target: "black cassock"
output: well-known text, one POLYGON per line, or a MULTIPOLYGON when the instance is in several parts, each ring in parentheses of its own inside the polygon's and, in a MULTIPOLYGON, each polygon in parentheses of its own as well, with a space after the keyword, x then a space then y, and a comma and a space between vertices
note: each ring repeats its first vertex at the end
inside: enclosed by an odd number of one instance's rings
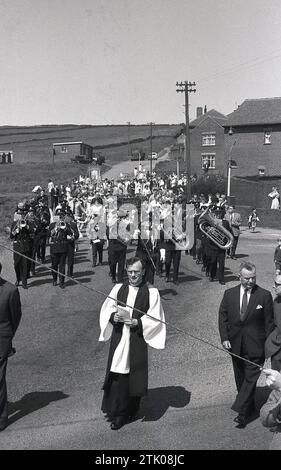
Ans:
MULTIPOLYGON (((110 320, 113 326, 106 373, 104 384, 103 386, 104 394, 102 406, 102 411, 110 415, 114 415, 131 414, 126 410, 132 401, 132 397, 141 397, 147 394, 148 382, 148 355, 147 344, 143 338, 141 321, 139 320, 143 314, 135 310, 136 308, 145 313, 149 310, 149 291, 145 282, 139 287, 133 309, 132 318, 138 319, 138 326, 134 327, 130 329, 130 351, 129 355, 130 369, 130 374, 118 374, 110 371, 111 366, 114 353, 121 339, 124 325, 123 323, 114 323, 113 318, 113 313, 110 320)), ((117 304, 123 307, 126 303, 129 291, 129 284, 123 284, 120 288, 117 294, 117 304)))

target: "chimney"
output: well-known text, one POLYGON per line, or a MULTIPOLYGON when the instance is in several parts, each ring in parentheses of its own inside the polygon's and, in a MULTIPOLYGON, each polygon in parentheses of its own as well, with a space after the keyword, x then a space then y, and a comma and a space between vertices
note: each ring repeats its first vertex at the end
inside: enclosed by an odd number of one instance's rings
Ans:
POLYGON ((196 112, 196 118, 198 118, 203 115, 203 108, 201 107, 197 107, 196 112))
POLYGON ((208 113, 207 112, 207 106, 205 104, 204 110, 204 114, 208 113))

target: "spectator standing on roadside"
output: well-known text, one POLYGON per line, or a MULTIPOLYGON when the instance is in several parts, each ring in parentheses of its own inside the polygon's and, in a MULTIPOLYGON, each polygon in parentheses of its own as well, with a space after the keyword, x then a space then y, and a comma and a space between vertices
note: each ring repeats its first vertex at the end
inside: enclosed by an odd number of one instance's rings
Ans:
POLYGON ((276 186, 274 186, 273 185, 272 190, 268 195, 272 200, 271 205, 271 209, 276 210, 278 210, 280 207, 280 195, 278 190, 276 186))
POLYGON ((235 419, 239 428, 243 428, 247 425, 248 419, 255 410, 255 403, 254 399, 256 384, 260 374, 259 366, 262 367, 265 360, 265 353, 264 348, 266 339, 274 328, 273 315, 273 305, 271 293, 256 284, 256 266, 249 262, 245 262, 240 265, 240 284, 235 287, 226 290, 219 308, 219 329, 222 345, 227 350, 252 362, 256 363, 257 367, 232 355, 232 360, 236 386, 238 394, 231 408, 238 413, 235 419))
MULTIPOLYGON (((0 278, 0 432, 6 428, 8 423, 8 403, 7 396, 6 373, 8 358, 10 356, 16 351, 12 346, 12 341, 20 322, 22 314, 20 297, 18 289, 10 283, 1 277, 0 278)), ((2 265, 0 262, 0 276, 2 269, 2 265)))

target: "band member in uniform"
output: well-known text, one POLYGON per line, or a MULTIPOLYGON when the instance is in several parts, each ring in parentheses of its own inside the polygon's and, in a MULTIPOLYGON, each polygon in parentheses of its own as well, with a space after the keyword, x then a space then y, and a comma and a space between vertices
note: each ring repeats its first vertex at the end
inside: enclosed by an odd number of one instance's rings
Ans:
POLYGON ((48 229, 50 222, 50 213, 48 207, 45 206, 43 202, 39 202, 39 204, 36 213, 37 217, 39 220, 39 240, 37 254, 37 260, 43 262, 41 263, 45 263, 46 259, 46 246, 48 233, 48 229))
POLYGON ((196 264, 199 264, 202 260, 202 235, 203 235, 199 227, 198 220, 202 212, 199 202, 195 202, 194 205, 194 211, 195 209, 194 218, 194 244, 192 250, 190 250, 190 253, 196 261, 196 264))
POLYGON ((25 256, 29 257, 31 252, 32 246, 32 241, 29 227, 25 219, 21 219, 13 222, 11 228, 10 237, 13 241, 13 249, 19 253, 14 253, 14 267, 16 275, 16 286, 19 286, 21 281, 23 289, 27 289, 27 278, 28 278, 30 262, 25 256))
POLYGON ((170 238, 164 240, 165 256, 165 264, 166 276, 165 281, 170 283, 170 271, 172 261, 173 263, 173 283, 178 286, 179 283, 178 278, 181 255, 182 250, 178 247, 177 242, 181 242, 182 238, 175 238, 174 234, 173 229, 168 229, 168 233, 170 238))
POLYGON ((239 237, 240 233, 240 226, 242 221, 240 213, 236 212, 233 206, 229 206, 228 210, 224 217, 229 223, 233 237, 233 242, 228 252, 228 254, 231 258, 236 260, 236 251, 239 237))
POLYGON ((35 265, 36 255, 38 250, 40 237, 39 233, 40 229, 40 224, 38 219, 35 215, 35 212, 32 206, 30 206, 27 213, 26 218, 30 231, 30 236, 32 241, 31 248, 29 255, 33 260, 34 261, 28 261, 28 274, 30 271, 32 275, 35 276, 35 265))
POLYGON ((108 255, 109 259, 110 272, 113 283, 116 283, 116 267, 117 269, 117 276, 118 282, 123 282, 125 267, 127 249, 127 245, 131 238, 129 232, 129 222, 127 219, 127 212, 123 210, 117 210, 117 235, 112 232, 112 225, 109 229, 108 255))
POLYGON ((38 196, 36 203, 39 204, 39 202, 42 202, 44 206, 48 207, 49 202, 48 200, 48 196, 46 194, 44 189, 41 189, 40 194, 38 196))
MULTIPOLYGON (((226 250, 207 237, 206 243, 207 263, 207 271, 209 274, 211 282, 214 281, 216 276, 218 277, 219 283, 223 285, 225 284, 224 277, 226 250)), ((214 222, 223 227, 228 231, 231 237, 231 231, 230 226, 228 220, 222 219, 223 215, 223 211, 219 209, 213 212, 212 215, 214 222)))
POLYGON ((103 260, 103 247, 105 242, 106 236, 106 232, 102 233, 101 226, 97 221, 100 215, 96 213, 92 213, 90 220, 86 229, 86 233, 90 241, 92 252, 92 267, 96 267, 97 265, 101 265, 103 260), (98 257, 98 263, 97 260, 97 255, 98 257))
POLYGON ((127 263, 128 283, 115 285, 102 306, 100 316, 100 326, 101 330, 99 341, 106 341, 111 339, 106 375, 103 387, 104 393, 102 405, 102 411, 106 413, 111 422, 111 430, 118 430, 130 419, 135 417, 139 408, 141 397, 147 394, 148 384, 148 357, 147 345, 157 349, 165 348, 166 330, 164 313, 161 303, 159 292, 156 288, 147 286, 144 280, 144 270, 140 258, 131 258, 127 263), (143 314, 134 309, 142 310, 143 314))
MULTIPOLYGON (((48 237, 50 240, 50 252, 52 265, 51 266, 55 271, 59 271, 59 286, 64 289, 65 285, 65 268, 68 249, 68 245, 69 241, 74 240, 73 230, 72 232, 69 225, 64 222, 64 212, 58 210, 59 221, 51 223, 49 227, 48 233, 48 237)), ((58 274, 52 270, 53 281, 53 285, 56 287, 58 274)))
POLYGON ((71 210, 68 208, 66 209, 67 213, 64 218, 65 223, 67 224, 72 232, 72 238, 68 240, 67 261, 67 274, 69 277, 73 277, 73 273, 75 254, 75 243, 77 239, 78 241, 79 235, 79 231, 77 225, 76 221, 75 223, 71 210))
POLYGON ((136 251, 136 257, 140 258, 144 266, 145 273, 144 276, 144 280, 149 283, 153 285, 154 283, 154 279, 155 271, 157 271, 157 266, 159 265, 160 251, 159 244, 159 240, 153 238, 150 230, 147 230, 147 238, 142 239, 140 233, 138 239, 138 243, 136 251))

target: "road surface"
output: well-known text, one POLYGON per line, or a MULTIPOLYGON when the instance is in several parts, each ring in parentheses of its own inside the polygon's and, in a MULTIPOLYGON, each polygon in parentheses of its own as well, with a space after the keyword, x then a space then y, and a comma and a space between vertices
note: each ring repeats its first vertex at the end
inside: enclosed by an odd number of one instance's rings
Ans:
MULTIPOLYGON (((272 435, 257 419, 242 430, 237 429, 233 421, 235 414, 229 409, 236 395, 230 358, 224 353, 190 337, 187 332, 218 345, 217 312, 225 288, 235 285, 239 261, 249 258, 257 264, 258 283, 267 288, 271 289, 274 269, 272 258, 276 241, 277 231, 259 229, 257 234, 243 231, 238 244, 238 260, 227 260, 226 287, 216 283, 210 284, 191 257, 183 253, 180 271, 180 286, 175 286, 157 277, 155 285, 159 288, 167 319, 169 323, 166 348, 162 351, 150 350, 149 393, 142 403, 139 419, 118 431, 112 431, 100 410, 103 382, 109 344, 98 343, 99 329, 99 309, 105 297, 94 290, 109 293, 112 286, 106 263, 92 270, 86 238, 81 240, 75 263, 75 277, 82 285, 68 284, 65 290, 52 286, 52 279, 46 265, 37 268, 37 276, 29 280, 28 291, 20 289, 23 311, 23 317, 14 344, 18 352, 9 361, 7 377, 10 415, 8 428, 0 434, 0 449, 93 449, 97 450, 116 449, 267 449, 272 435), (173 330, 173 324, 182 329, 182 333, 173 330)), ((15 282, 11 251, 1 248, 1 260, 3 264, 3 278, 15 282)), ((256 397, 259 404, 265 395, 266 389, 261 387, 256 397)), ((135 247, 129 247, 131 257, 135 247)))
MULTIPOLYGON (((126 174, 133 175, 134 168, 139 166, 139 161, 134 161, 128 160, 116 164, 102 176, 110 179, 114 179, 116 180, 120 178, 120 173, 126 174)), ((157 162, 163 161, 169 159, 169 148, 165 148, 162 156, 161 156, 156 160, 152 160, 152 168, 154 171, 155 165, 156 167, 157 162)), ((150 160, 144 160, 140 162, 145 170, 150 172, 150 160)))

